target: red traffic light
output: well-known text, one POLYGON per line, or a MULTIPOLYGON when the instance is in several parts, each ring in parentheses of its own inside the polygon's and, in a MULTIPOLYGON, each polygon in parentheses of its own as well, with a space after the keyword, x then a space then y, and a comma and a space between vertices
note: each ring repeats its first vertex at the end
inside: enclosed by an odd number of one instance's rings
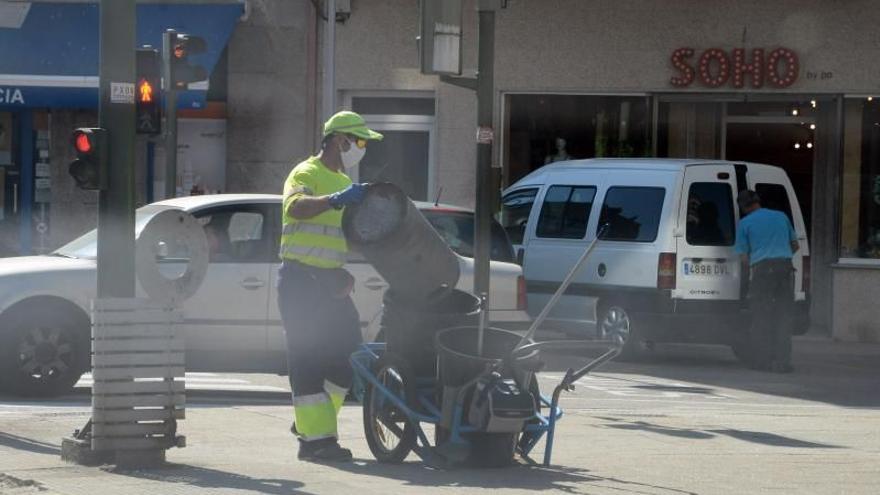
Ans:
POLYGON ((79 153, 88 153, 93 149, 92 143, 87 133, 81 132, 76 132, 74 139, 74 145, 76 149, 79 153))

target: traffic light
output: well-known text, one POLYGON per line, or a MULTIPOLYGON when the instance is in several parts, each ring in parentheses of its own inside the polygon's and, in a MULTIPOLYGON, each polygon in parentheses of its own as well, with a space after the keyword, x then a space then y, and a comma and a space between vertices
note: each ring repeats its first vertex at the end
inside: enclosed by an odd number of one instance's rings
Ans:
POLYGON ((72 142, 77 157, 69 164, 69 173, 75 181, 78 187, 89 190, 106 190, 108 186, 108 169, 107 130, 102 128, 79 128, 74 130, 72 137, 72 142))
POLYGON ((206 51, 206 43, 204 38, 181 33, 171 30, 167 30, 163 38, 163 56, 167 63, 170 85, 170 89, 177 90, 186 90, 189 83, 207 80, 209 75, 204 67, 197 65, 190 65, 189 59, 190 55, 202 53, 206 51))
POLYGON ((161 73, 161 62, 158 50, 151 48, 141 48, 137 50, 136 65, 137 69, 135 93, 136 107, 136 133, 141 134, 159 134, 161 130, 161 106, 160 95, 161 73))

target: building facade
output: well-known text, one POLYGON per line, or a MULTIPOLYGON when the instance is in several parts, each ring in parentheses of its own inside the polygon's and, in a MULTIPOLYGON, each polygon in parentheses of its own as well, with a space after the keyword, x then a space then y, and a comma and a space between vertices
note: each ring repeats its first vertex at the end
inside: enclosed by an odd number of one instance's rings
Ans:
MULTIPOLYGON (((777 0, 767 1, 509 0, 496 15, 493 163, 499 190, 546 163, 565 158, 652 156, 710 158, 763 162, 784 167, 793 182, 808 224, 811 249, 813 318, 818 330, 846 340, 880 341, 880 309, 872 301, 872 288, 880 285, 880 73, 879 11, 872 1, 777 0)), ((335 22, 335 106, 361 112, 387 139, 372 148, 357 172, 361 181, 388 180, 400 184, 413 198, 474 205, 476 98, 474 92, 419 73, 418 2, 410 0, 336 0, 341 10, 335 22)), ((318 149, 327 22, 312 0, 242 1, 243 13, 236 22, 225 52, 223 109, 225 159, 207 165, 209 174, 222 177, 222 192, 277 192, 292 164, 318 149)), ((53 194, 66 179, 64 145, 49 139, 49 155, 41 151, 40 125, 61 134, 88 115, 79 110, 46 120, 34 113, 29 124, 37 131, 29 160, 49 159, 53 194)), ((465 0, 462 38, 464 76, 473 76, 476 68, 477 17, 474 0, 465 0)), ((58 201, 69 201, 64 213, 82 219, 93 212, 80 191, 65 190, 58 201)), ((0 102, 16 100, 16 94, 0 84, 0 102)), ((0 163, 5 141, 0 126, 0 163)), ((150 176, 145 169, 143 184, 148 189, 150 176)))
MULTIPOLYGON (((808 224, 811 249, 813 319, 817 329, 847 340, 880 340, 880 311, 869 300, 872 286, 880 285, 880 187, 880 103, 873 98, 880 90, 880 41, 874 28, 880 17, 870 1, 682 2, 609 0, 534 2, 512 0, 496 14, 494 158, 502 187, 549 162, 564 158, 655 156, 726 159, 771 163, 785 169, 793 183, 808 224)), ((402 1, 351 2, 351 16, 337 27, 337 87, 342 104, 369 114, 371 120, 408 142, 387 152, 410 158, 404 163, 389 165, 400 182, 416 197, 431 198, 442 190, 443 200, 472 205, 474 184, 476 102, 474 93, 420 74, 417 45, 418 13, 416 2, 402 1), (411 137, 424 131, 427 159, 416 160, 411 137), (418 98, 432 99, 433 105, 414 105, 418 98)), ((476 15, 473 2, 465 2, 463 46, 465 72, 472 74, 476 65, 476 15)), ((365 175, 384 166, 382 155, 359 171, 365 175)))

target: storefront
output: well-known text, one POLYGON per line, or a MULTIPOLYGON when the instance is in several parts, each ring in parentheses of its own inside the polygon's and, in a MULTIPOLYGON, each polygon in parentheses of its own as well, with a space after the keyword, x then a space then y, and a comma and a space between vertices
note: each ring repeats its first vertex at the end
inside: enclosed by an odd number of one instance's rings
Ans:
MULTIPOLYGON (((880 309, 865 299, 880 282, 880 144, 880 102, 869 97, 880 92, 880 46, 874 36, 880 13, 869 0, 830 4, 819 0, 791 3, 696 1, 675 3, 561 0, 550 6, 541 2, 511 2, 496 15, 495 83, 496 87, 495 146, 494 160, 503 186, 548 163, 565 158, 618 157, 687 157, 761 162, 783 167, 791 178, 807 222, 811 246, 813 317, 818 330, 848 339, 880 340, 880 309)), ((473 204, 473 185, 475 101, 473 93, 418 74, 418 53, 411 41, 417 34, 417 9, 400 0, 367 7, 353 5, 350 18, 337 28, 338 84, 341 94, 380 91, 402 96, 418 91, 434 96, 435 106, 433 155, 411 166, 425 167, 432 189, 444 188, 447 202, 473 204)), ((465 2, 464 63, 467 76, 475 65, 476 18, 472 2, 465 2)))
MULTIPOLYGON (((67 164, 73 158, 68 138, 73 127, 97 125, 98 81, 98 4, 84 2, 0 2, 0 86, 0 256, 48 252, 94 225, 97 199, 94 193, 77 190, 67 173, 67 164)), ((207 50, 193 58, 210 72, 219 61, 229 38, 244 10, 243 2, 235 0, 217 0, 210 2, 155 2, 138 6, 137 45, 161 46, 161 34, 169 27, 206 38, 207 50)), ((145 202, 154 188, 147 177, 161 175, 154 147, 146 137, 139 137, 136 152, 139 202, 145 202)), ((179 99, 179 107, 194 116, 217 117, 208 107, 208 83, 193 84, 179 99)), ((186 134, 187 124, 192 128, 193 139, 181 140, 184 156, 189 142, 204 144, 204 135, 225 135, 225 128, 208 125, 206 130, 201 120, 181 124, 181 134, 186 134)), ((225 173, 225 162, 212 156, 202 161, 225 173)), ((195 162, 191 157, 182 161, 180 182, 185 182, 186 164, 195 162)), ((194 165, 189 168, 190 175, 208 176, 194 165)))

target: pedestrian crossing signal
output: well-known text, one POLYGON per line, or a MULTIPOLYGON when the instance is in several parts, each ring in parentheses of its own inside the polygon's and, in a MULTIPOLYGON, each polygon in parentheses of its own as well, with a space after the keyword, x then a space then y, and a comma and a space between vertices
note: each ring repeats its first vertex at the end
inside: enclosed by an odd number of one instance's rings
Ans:
POLYGON ((136 133, 141 134, 159 134, 161 130, 161 103, 158 89, 161 81, 161 61, 158 50, 150 48, 139 48, 137 52, 137 72, 135 101, 136 99, 136 133))
POLYGON ((151 103, 154 101, 153 92, 153 86, 149 81, 145 79, 141 79, 138 85, 138 95, 140 103, 151 103))

